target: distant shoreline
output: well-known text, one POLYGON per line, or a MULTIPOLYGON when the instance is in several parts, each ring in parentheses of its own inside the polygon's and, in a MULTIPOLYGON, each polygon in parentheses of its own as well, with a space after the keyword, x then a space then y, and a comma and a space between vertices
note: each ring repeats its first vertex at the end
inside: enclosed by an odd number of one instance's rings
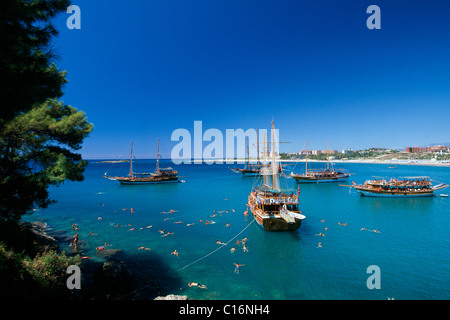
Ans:
MULTIPOLYGON (((397 166, 398 165, 404 165, 427 166, 446 167, 450 167, 450 161, 413 160, 400 159, 396 160, 388 160, 366 159, 357 159, 353 160, 330 160, 331 163, 345 163, 372 164, 381 164, 397 166)), ((95 163, 108 163, 112 164, 117 163, 126 163, 130 160, 101 160, 89 159, 88 161, 95 163)), ((248 161, 245 159, 222 159, 223 164, 236 164, 244 164, 248 161)), ((277 160, 283 163, 304 163, 306 159, 297 159, 295 160, 277 160)), ((313 163, 327 163, 323 160, 318 160, 308 159, 308 162, 313 163)), ((211 160, 215 163, 219 159, 202 159, 202 165, 206 161, 211 160)), ((190 159, 192 164, 197 164, 194 159, 190 159)), ((251 159, 250 162, 255 163, 257 159, 251 159)), ((138 160, 156 160, 154 159, 135 159, 138 160)), ((163 160, 172 160, 170 159, 160 159, 163 160)))
MULTIPOLYGON (((376 164, 395 165, 393 166, 402 165, 430 166, 450 167, 450 161, 443 162, 443 161, 418 160, 387 160, 365 159, 357 159, 355 160, 330 160, 331 163, 349 163, 372 164, 376 164)), ((305 160, 303 158, 298 160, 281 160, 281 162, 294 162, 292 163, 303 162, 304 164, 305 160)), ((320 160, 308 160, 308 162, 319 162, 326 163, 326 161, 320 160)))

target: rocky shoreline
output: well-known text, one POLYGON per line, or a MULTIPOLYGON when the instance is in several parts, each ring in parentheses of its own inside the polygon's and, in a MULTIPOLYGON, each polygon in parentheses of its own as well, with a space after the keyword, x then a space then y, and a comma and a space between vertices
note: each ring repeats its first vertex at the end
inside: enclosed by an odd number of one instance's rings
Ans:
MULTIPOLYGON (((143 296, 138 294, 134 295, 134 290, 138 289, 141 284, 136 279, 135 273, 139 273, 138 270, 134 270, 122 250, 118 249, 104 249, 97 254, 106 261, 103 262, 93 261, 89 259, 83 260, 80 266, 82 287, 80 291, 74 294, 73 298, 77 300, 120 300, 141 299, 168 300, 187 300, 188 296, 170 294, 168 295, 161 295, 157 293, 167 292, 158 281, 153 281, 152 285, 147 288, 149 292, 143 296)), ((50 250, 61 252, 60 244, 68 241, 72 238, 62 232, 54 231, 50 231, 46 223, 41 221, 36 221, 32 222, 20 222, 32 232, 34 236, 33 244, 37 253, 41 253, 50 250)), ((68 255, 75 255, 75 252, 68 255)))

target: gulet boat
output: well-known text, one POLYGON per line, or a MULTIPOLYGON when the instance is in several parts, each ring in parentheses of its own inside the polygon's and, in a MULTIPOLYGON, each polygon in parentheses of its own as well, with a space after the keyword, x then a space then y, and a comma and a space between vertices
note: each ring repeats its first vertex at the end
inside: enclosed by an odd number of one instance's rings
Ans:
MULTIPOLYGON (((255 186, 248 196, 248 207, 255 219, 257 223, 267 231, 290 231, 298 229, 305 217, 299 209, 299 194, 295 194, 293 190, 283 190, 280 185, 280 176, 277 163, 276 154, 274 128, 272 123, 272 160, 270 165, 266 165, 266 153, 264 149, 264 159, 261 172, 262 178, 262 184, 255 186)), ((265 141, 262 143, 265 145, 265 141)))
POLYGON ((137 173, 133 172, 133 142, 131 143, 130 162, 129 174, 125 177, 112 177, 105 174, 104 177, 111 180, 120 182, 120 184, 125 185, 131 185, 154 184, 173 183, 184 182, 181 180, 179 180, 177 171, 170 168, 160 168, 159 165, 159 138, 158 143, 156 165, 155 171, 152 173, 137 173))

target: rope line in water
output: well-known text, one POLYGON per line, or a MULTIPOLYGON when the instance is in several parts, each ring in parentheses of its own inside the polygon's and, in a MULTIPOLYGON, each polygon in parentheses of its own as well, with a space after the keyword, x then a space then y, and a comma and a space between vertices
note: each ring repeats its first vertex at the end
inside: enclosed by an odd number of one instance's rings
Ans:
MULTIPOLYGON (((251 222, 237 234, 227 242, 216 249, 198 259, 179 269, 173 272, 173 273, 182 271, 183 270, 191 266, 204 259, 218 251, 235 239, 241 234, 256 221, 254 218, 252 222, 251 222)), ((124 298, 135 293, 144 289, 149 286, 151 283, 150 281, 149 283, 129 293, 122 296, 120 298, 124 298)))
POLYGON ((177 272, 181 271, 202 260, 209 256, 218 251, 235 239, 251 225, 256 220, 254 220, 251 222, 242 230, 236 235, 227 242, 228 243, 223 244, 218 248, 209 253, 202 257, 187 265, 183 267, 178 269, 177 272))

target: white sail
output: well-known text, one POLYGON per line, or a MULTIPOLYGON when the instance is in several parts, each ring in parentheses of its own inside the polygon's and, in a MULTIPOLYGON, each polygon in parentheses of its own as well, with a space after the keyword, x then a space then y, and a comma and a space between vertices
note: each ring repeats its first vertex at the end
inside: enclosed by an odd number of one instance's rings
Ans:
POLYGON ((277 160, 279 147, 279 143, 276 137, 274 126, 272 121, 271 135, 272 153, 272 161, 271 165, 272 171, 272 188, 275 190, 280 190, 280 185, 279 174, 278 170, 279 166, 277 160))

